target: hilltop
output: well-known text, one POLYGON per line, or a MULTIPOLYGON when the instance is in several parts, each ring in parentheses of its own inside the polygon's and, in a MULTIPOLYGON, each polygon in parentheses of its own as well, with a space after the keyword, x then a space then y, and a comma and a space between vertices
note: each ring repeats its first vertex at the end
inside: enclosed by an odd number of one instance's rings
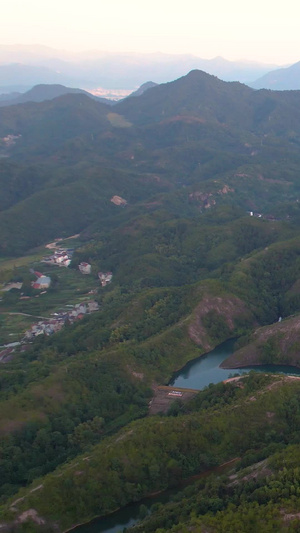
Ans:
POLYGON ((104 98, 100 98, 95 96, 88 92, 78 88, 74 88, 66 87, 62 85, 58 84, 54 85, 46 84, 39 84, 24 93, 20 94, 16 96, 10 95, 6 95, 10 97, 5 101, 5 95, 1 98, 0 103, 0 107, 11 105, 15 105, 28 102, 42 102, 46 100, 51 100, 60 96, 67 94, 84 94, 89 97, 99 102, 105 103, 109 105, 110 101, 104 98))
MULTIPOLYGON (((40 103, 31 102, 0 108, 2 157, 1 166, 17 179, 9 184, 9 199, 5 200, 8 212, 2 211, 1 240, 6 243, 6 254, 14 254, 54 238, 58 234, 65 235, 85 230, 97 220, 105 224, 108 216, 107 207, 101 216, 93 202, 106 205, 112 195, 123 196, 129 200, 130 209, 125 212, 139 213, 141 201, 155 206, 164 205, 164 197, 155 198, 159 193, 168 192, 168 209, 179 210, 192 214, 196 209, 234 200, 235 204, 245 210, 277 216, 279 202, 296 202, 298 192, 296 180, 299 157, 297 148, 299 140, 299 94, 286 92, 273 94, 266 91, 255 91, 239 83, 227 83, 200 71, 194 71, 173 82, 149 88, 141 95, 110 106, 92 99, 84 94, 68 94, 40 103), (62 207, 79 197, 79 189, 81 198, 87 201, 76 221, 68 208, 62 207), (24 174, 29 167, 31 189, 24 191, 17 176, 24 174), (56 206, 64 216, 62 220, 48 216, 43 220, 42 213, 49 211, 49 206, 56 206), (33 213, 40 230, 33 241, 33 227, 30 221, 33 213), (110 177, 108 188, 97 177, 105 175, 110 177), (18 236, 21 218, 24 222, 22 240, 18 236), (118 178, 126 172, 129 180, 118 178)), ((3 179, 4 192, 8 186, 7 180, 3 179)))

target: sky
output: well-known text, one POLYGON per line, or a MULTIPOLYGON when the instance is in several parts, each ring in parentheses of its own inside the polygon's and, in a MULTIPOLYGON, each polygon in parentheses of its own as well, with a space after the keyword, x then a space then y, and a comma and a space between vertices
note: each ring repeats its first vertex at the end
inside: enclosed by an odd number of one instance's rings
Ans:
POLYGON ((179 2, 175 0, 151 0, 147 2, 140 0, 10 0, 2 3, 0 25, 0 44, 41 44, 55 48, 78 52, 92 49, 113 52, 138 52, 143 53, 158 52, 177 54, 186 53, 209 59, 218 56, 231 60, 245 59, 280 65, 290 64, 300 60, 300 35, 296 0, 286 0, 282 2, 267 0, 253 0, 247 3, 236 0, 186 0, 179 2))

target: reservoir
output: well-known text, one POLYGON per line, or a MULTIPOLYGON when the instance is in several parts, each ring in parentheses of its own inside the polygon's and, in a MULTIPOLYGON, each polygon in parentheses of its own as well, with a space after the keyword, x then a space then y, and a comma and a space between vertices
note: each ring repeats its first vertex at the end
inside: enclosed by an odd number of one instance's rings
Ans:
POLYGON ((259 372, 265 372, 282 373, 290 375, 300 375, 300 368, 291 366, 277 365, 263 365, 234 369, 225 369, 218 366, 233 353, 236 339, 230 339, 219 345, 210 352, 195 359, 187 364, 179 371, 175 373, 169 384, 175 387, 189 388, 201 390, 211 383, 215 384, 225 380, 234 375, 241 375, 252 370, 259 372))

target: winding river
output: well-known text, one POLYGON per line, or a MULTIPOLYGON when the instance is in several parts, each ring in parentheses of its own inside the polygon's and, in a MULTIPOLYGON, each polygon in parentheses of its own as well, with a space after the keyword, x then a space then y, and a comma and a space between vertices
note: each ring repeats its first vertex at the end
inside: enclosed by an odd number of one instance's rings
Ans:
MULTIPOLYGON (((210 352, 190 362, 174 375, 170 383, 171 386, 194 389, 200 390, 211 383, 216 383, 228 379, 230 376, 254 370, 258 372, 265 372, 282 373, 290 375, 300 375, 300 368, 289 366, 266 365, 237 369, 225 369, 218 367, 222 362, 232 354, 234 344, 236 339, 231 339, 218 346, 210 352)), ((156 496, 125 507, 106 517, 96 519, 89 523, 77 527, 73 531, 77 533, 117 533, 122 532, 124 528, 129 528, 138 522, 141 502, 149 509, 156 502, 167 502, 171 494, 180 490, 180 488, 173 490, 164 492, 156 496)))

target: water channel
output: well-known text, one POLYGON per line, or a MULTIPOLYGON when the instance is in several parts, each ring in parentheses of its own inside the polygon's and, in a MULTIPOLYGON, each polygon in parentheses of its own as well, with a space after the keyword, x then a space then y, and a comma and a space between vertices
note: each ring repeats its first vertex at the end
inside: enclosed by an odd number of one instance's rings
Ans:
MULTIPOLYGON (((265 372, 282 373, 290 375, 300 375, 300 368, 290 366, 266 365, 236 369, 225 369, 218 367, 222 362, 232 354, 234 345, 236 339, 231 339, 223 343, 207 354, 192 361, 175 374, 170 382, 171 386, 202 390, 203 388, 211 383, 217 383, 225 380, 233 375, 240 374, 254 370, 258 372, 265 372)), ((79 533, 117 533, 122 532, 124 528, 129 528, 138 522, 140 506, 142 502, 148 509, 156 502, 165 502, 169 500, 171 495, 180 490, 180 488, 164 492, 156 496, 128 506, 119 510, 106 517, 96 519, 89 523, 75 528, 74 532, 79 533)))

